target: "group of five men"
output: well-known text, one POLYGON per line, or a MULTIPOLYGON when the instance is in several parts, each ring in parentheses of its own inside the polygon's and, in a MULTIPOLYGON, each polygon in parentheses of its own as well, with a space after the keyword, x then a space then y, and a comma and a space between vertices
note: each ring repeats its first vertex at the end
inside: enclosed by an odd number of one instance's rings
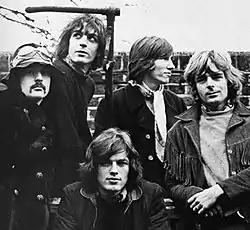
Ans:
POLYGON ((109 108, 107 98, 103 98, 99 103, 95 118, 95 131, 92 138, 87 121, 87 108, 96 88, 90 72, 102 65, 106 41, 104 23, 95 16, 86 14, 76 18, 67 25, 60 36, 53 58, 44 47, 31 43, 20 46, 13 55, 12 66, 8 78, 5 82, 8 88, 0 94, 1 111, 0 116, 0 145, 3 158, 0 169, 1 229, 17 230, 44 229, 78 230, 101 230, 110 229, 123 230, 210 229, 250 229, 249 204, 250 124, 250 110, 240 102, 238 97, 241 93, 243 77, 240 71, 233 67, 229 54, 212 50, 197 52, 191 57, 183 75, 191 87, 195 102, 188 110, 182 98, 163 87, 168 81, 175 66, 172 61, 173 47, 166 39, 153 36, 140 38, 133 44, 129 53, 128 76, 128 84, 113 92, 111 114, 109 108), (170 198, 174 201, 175 211, 180 217, 173 222, 164 202, 164 198, 170 198), (55 204, 59 206, 55 213, 52 210, 55 204))

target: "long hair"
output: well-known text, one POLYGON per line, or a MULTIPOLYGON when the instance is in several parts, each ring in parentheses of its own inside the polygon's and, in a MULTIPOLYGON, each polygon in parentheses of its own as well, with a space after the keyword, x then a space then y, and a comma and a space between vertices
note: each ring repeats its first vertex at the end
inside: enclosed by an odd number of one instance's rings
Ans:
POLYGON ((235 101, 241 93, 242 89, 243 74, 237 69, 232 65, 231 58, 229 53, 223 51, 207 50, 194 53, 190 59, 188 64, 185 69, 184 76, 185 79, 191 87, 193 96, 196 101, 200 100, 199 96, 197 92, 196 83, 196 77, 205 73, 209 68, 208 60, 215 64, 216 67, 223 72, 225 76, 228 81, 228 98, 231 103, 234 103, 235 101))
POLYGON ((123 131, 118 128, 111 128, 104 131, 100 134, 92 141, 87 149, 85 162, 81 163, 79 168, 81 179, 85 186, 86 191, 93 193, 97 190, 98 186, 97 175, 97 170, 100 163, 121 151, 126 151, 128 155, 127 156, 129 160, 129 171, 128 180, 126 186, 127 190, 130 191, 137 187, 142 177, 142 168, 141 164, 139 160, 139 155, 133 146, 130 136, 127 132, 123 131))
POLYGON ((138 83, 139 83, 143 80, 144 74, 150 70, 154 65, 154 61, 158 59, 169 59, 173 52, 173 48, 172 46, 166 39, 154 36, 150 36, 152 37, 144 37, 137 40, 135 42, 132 46, 129 53, 128 75, 128 79, 130 80, 134 80, 138 83))
POLYGON ((86 28, 92 29, 97 33, 98 37, 98 44, 99 44, 96 57, 92 64, 91 65, 91 69, 96 69, 97 67, 101 67, 102 63, 103 63, 104 53, 106 42, 106 30, 104 25, 102 21, 98 18, 92 15, 88 14, 84 14, 75 18, 67 24, 65 28, 63 30, 59 38, 59 41, 56 47, 55 52, 55 56, 61 59, 63 59, 68 55, 69 43, 70 38, 75 29, 79 29, 82 30, 84 26, 85 22, 86 24, 86 28))

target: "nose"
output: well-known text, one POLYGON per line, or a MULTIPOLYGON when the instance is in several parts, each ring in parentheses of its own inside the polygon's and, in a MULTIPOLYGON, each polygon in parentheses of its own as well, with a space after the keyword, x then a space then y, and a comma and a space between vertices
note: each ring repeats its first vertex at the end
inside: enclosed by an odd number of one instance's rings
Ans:
POLYGON ((88 46, 87 45, 87 40, 88 40, 86 35, 83 35, 81 39, 80 40, 80 45, 84 47, 88 46))
POLYGON ((175 66, 172 61, 171 58, 169 61, 168 59, 167 68, 168 69, 170 69, 171 70, 175 68, 175 66))
POLYGON ((214 81, 209 75, 207 78, 207 87, 214 87, 214 81))
POLYGON ((115 162, 113 162, 110 170, 110 174, 113 175, 113 176, 118 174, 117 163, 115 162))
POLYGON ((43 76, 41 72, 40 71, 36 73, 38 74, 35 75, 35 81, 39 81, 42 82, 43 80, 43 76))

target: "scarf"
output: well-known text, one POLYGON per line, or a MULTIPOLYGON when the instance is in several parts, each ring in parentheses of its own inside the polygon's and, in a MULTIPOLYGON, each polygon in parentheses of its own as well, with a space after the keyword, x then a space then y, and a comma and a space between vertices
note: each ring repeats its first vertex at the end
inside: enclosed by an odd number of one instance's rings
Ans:
POLYGON ((167 122, 165 108, 165 104, 163 94, 164 87, 161 84, 160 87, 157 91, 152 91, 143 81, 141 85, 131 81, 128 82, 133 86, 137 86, 145 98, 146 103, 151 112, 154 114, 154 118, 155 144, 155 149, 157 156, 161 162, 163 162, 165 145, 166 144, 167 126, 167 122))

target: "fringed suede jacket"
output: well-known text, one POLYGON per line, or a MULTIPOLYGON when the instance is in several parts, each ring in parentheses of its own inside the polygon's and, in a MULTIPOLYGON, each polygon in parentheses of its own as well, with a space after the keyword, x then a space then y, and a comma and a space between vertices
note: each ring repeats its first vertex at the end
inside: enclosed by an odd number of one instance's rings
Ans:
MULTIPOLYGON (((200 105, 196 104, 186 111, 177 117, 179 120, 168 133, 167 144, 165 152, 166 182, 166 187, 174 201, 184 210, 189 208, 186 207, 187 201, 190 197, 208 187, 205 177, 202 165, 202 159, 200 149, 200 142, 199 131, 200 105)), ((250 175, 250 110, 245 107, 241 102, 236 102, 234 109, 233 114, 229 122, 225 138, 226 148, 229 164, 229 178, 219 182, 218 183, 224 191, 223 195, 225 199, 218 200, 224 211, 237 210, 249 221, 250 219, 250 175)))

